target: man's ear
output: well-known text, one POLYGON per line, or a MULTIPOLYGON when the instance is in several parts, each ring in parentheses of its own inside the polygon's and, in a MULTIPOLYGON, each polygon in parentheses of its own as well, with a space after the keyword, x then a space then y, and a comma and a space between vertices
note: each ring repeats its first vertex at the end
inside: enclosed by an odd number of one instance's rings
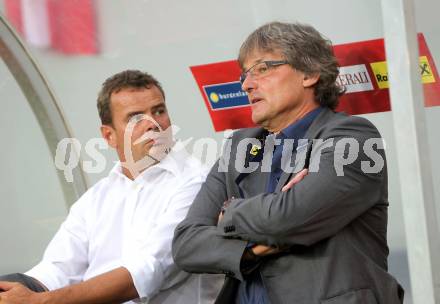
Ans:
POLYGON ((117 141, 116 138, 116 133, 112 126, 108 125, 101 125, 100 130, 103 138, 107 141, 108 145, 112 147, 112 148, 116 148, 117 141))
POLYGON ((312 74, 308 75, 304 74, 303 83, 304 88, 309 88, 313 86, 319 81, 320 75, 321 74, 315 73, 317 74, 312 74))

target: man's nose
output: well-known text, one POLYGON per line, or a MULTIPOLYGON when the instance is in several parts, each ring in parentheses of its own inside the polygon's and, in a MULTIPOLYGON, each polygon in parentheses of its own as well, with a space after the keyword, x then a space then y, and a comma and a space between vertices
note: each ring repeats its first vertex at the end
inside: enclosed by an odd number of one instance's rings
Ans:
POLYGON ((257 85, 251 74, 249 74, 251 73, 247 74, 242 84, 242 88, 245 92, 250 93, 254 88, 255 90, 256 85, 257 85))
POLYGON ((159 131, 158 125, 159 125, 151 116, 147 118, 142 120, 141 124, 144 131, 144 132, 153 131, 159 131))

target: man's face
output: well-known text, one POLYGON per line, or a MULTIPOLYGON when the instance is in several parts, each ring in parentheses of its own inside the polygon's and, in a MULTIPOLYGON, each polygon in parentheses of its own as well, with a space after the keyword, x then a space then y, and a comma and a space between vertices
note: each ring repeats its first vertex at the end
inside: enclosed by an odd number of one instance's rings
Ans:
POLYGON ((155 85, 150 88, 131 88, 123 89, 111 95, 111 107, 113 126, 103 126, 101 129, 110 146, 116 149, 120 160, 123 162, 138 161, 149 155, 155 160, 160 160, 164 157, 166 149, 170 148, 171 134, 170 121, 164 100, 160 91, 155 85), (136 141, 142 141, 137 144, 136 141))
MULTIPOLYGON (((271 68, 260 77, 255 77, 249 74, 244 81, 242 87, 248 94, 251 105, 253 122, 271 131, 276 132, 281 130, 289 125, 296 112, 300 109, 305 101, 304 90, 304 73, 296 70, 288 64, 284 64, 271 68)), ((251 67, 260 62, 272 60, 283 60, 285 59, 280 52, 262 52, 255 49, 245 60, 243 64, 243 70, 246 71, 251 67)))

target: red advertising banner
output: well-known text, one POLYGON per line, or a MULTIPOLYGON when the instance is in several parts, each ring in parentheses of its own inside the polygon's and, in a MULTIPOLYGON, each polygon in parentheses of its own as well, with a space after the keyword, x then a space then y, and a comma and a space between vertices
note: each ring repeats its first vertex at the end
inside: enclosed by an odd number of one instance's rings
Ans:
MULTIPOLYGON (((388 77, 383 38, 334 46, 334 51, 340 65, 340 73, 336 82, 346 87, 346 93, 341 97, 337 111, 342 111, 352 114, 362 114, 389 111, 390 107, 388 77)), ((255 126, 251 119, 251 112, 250 105, 245 92, 241 91, 241 86, 238 80, 241 71, 237 61, 229 61, 189 67, 198 85, 206 106, 212 119, 215 131, 221 131, 227 129, 235 129, 255 126)), ((419 50, 419 62, 421 79, 425 98, 425 106, 440 106, 440 78, 423 34, 418 34, 419 50)))
MULTIPOLYGON (((389 95, 389 89, 387 67, 386 63, 384 43, 384 39, 376 39, 367 41, 338 45, 334 46, 334 52, 340 65, 340 74, 337 80, 338 83, 346 87, 346 94, 341 97, 337 111, 343 111, 352 114, 362 114, 389 111, 391 110, 389 95)), ((421 78, 425 99, 425 106, 436 106, 440 105, 440 79, 432 57, 423 34, 418 34, 419 52, 419 62, 421 78)))
POLYGON ((239 81, 239 76, 241 72, 240 66, 236 60, 222 62, 190 67, 192 73, 199 87, 214 126, 216 132, 228 129, 235 129, 251 127, 255 126, 251 119, 251 110, 247 95, 241 89, 241 85, 239 81), (244 93, 244 97, 236 97, 230 94, 237 93, 238 90, 244 93), (216 88, 224 93, 209 91, 216 88), (224 107, 216 107, 220 102, 224 107))

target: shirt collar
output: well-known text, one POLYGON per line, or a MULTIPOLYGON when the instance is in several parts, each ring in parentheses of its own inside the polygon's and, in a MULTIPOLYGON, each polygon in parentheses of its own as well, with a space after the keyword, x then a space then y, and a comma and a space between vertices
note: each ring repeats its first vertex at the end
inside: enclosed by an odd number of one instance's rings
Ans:
MULTIPOLYGON (((183 171, 185 163, 185 159, 188 157, 188 153, 182 143, 178 141, 171 149, 169 153, 158 163, 144 170, 135 180, 146 177, 148 175, 153 171, 160 170, 168 171, 174 175, 177 176, 183 171)), ((129 179, 122 173, 122 166, 120 161, 117 161, 112 169, 109 174, 109 177, 114 178, 122 178, 129 179)))
POLYGON ((280 132, 277 136, 277 138, 282 139, 287 139, 285 138, 294 139, 301 139, 305 134, 312 123, 313 121, 323 109, 322 107, 319 107, 315 109, 308 113, 303 117, 297 121, 291 124, 280 132))
POLYGON ((150 167, 146 171, 151 168, 159 168, 168 171, 177 176, 184 170, 185 163, 185 159, 187 159, 189 155, 184 146, 180 141, 177 141, 165 158, 155 165, 150 167))

